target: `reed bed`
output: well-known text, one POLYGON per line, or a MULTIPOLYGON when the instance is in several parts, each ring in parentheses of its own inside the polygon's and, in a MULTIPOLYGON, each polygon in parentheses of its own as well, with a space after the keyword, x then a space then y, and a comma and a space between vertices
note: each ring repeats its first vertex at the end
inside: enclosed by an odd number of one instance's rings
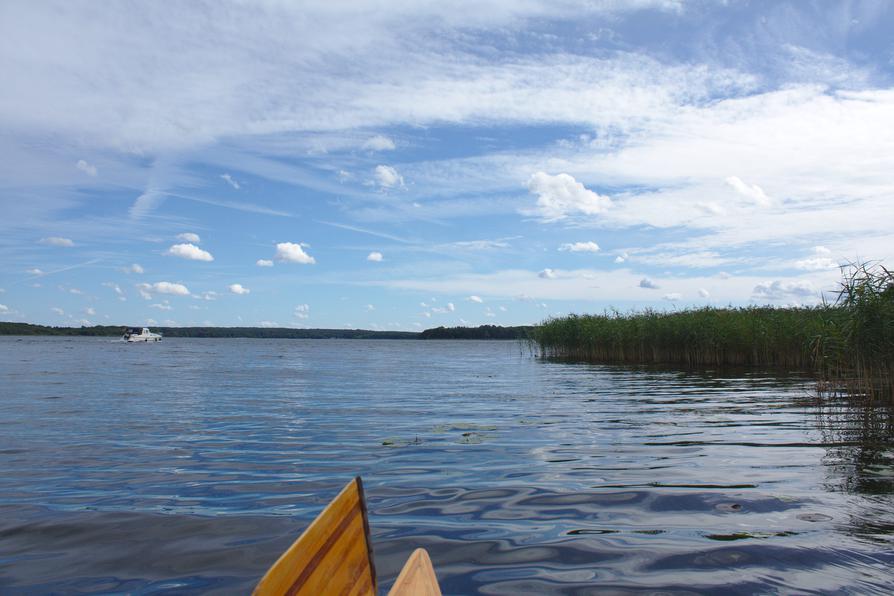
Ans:
POLYGON ((544 356, 600 363, 663 364, 690 367, 715 366, 758 366, 813 371, 826 383, 826 387, 874 396, 880 394, 891 396, 894 391, 894 275, 882 266, 869 264, 852 265, 843 268, 843 280, 836 301, 814 307, 778 308, 757 306, 738 308, 702 308, 671 312, 648 310, 630 313, 610 311, 600 315, 571 315, 547 320, 534 331, 534 339, 544 356))

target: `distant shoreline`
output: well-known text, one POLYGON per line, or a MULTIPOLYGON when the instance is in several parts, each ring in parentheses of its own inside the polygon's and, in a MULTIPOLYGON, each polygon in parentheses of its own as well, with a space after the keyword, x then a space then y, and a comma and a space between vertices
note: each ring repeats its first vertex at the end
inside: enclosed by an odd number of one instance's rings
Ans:
MULTIPOLYGON (((156 331, 169 338, 180 337, 203 338, 258 338, 281 339, 507 339, 524 339, 528 337, 532 327, 503 327, 491 325, 485 325, 477 327, 432 328, 421 332, 385 331, 358 329, 311 329, 252 327, 151 327, 156 331)), ((43 336, 118 337, 123 334, 125 326, 58 327, 24 323, 0 322, 0 336, 43 336)))

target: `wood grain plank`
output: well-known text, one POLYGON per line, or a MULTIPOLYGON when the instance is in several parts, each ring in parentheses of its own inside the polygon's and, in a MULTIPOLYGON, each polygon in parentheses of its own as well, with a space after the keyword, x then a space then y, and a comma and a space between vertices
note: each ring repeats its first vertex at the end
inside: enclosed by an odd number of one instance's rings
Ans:
POLYGON ((362 491, 362 484, 359 477, 351 481, 274 564, 256 586, 254 594, 258 596, 280 596, 288 594, 336 594, 353 592, 358 585, 367 587, 358 594, 372 595, 376 593, 375 573, 368 537, 368 525, 362 491))
POLYGON ((414 551, 406 563, 389 593, 389 596, 441 596, 441 591, 429 555, 425 549, 419 548, 414 551))

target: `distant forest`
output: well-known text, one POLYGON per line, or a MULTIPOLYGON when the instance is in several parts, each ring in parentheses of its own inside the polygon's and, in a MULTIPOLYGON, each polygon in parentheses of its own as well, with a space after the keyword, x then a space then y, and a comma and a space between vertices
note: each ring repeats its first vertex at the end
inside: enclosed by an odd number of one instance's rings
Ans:
POLYGON ((455 327, 447 328, 443 326, 423 331, 420 335, 420 339, 496 339, 503 340, 526 339, 532 337, 534 326, 524 326, 504 327, 492 325, 483 325, 478 327, 455 327))
MULTIPOLYGON (((243 327, 153 327, 152 330, 166 337, 237 338, 327 339, 508 339, 527 338, 532 327, 502 327, 490 325, 476 327, 464 327, 428 329, 422 332, 382 331, 355 329, 310 329, 243 327)), ((125 326, 56 327, 12 322, 0 322, 0 335, 35 336, 88 336, 117 337, 122 336, 125 326)))

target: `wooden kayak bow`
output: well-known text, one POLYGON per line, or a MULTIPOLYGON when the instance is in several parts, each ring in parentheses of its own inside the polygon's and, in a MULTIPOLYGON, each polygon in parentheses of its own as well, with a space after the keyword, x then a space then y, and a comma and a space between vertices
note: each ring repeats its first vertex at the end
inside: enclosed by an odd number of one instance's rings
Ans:
MULTIPOLYGON (((361 479, 357 476, 338 494, 301 535, 270 568, 254 589, 254 596, 305 595, 310 596, 337 594, 356 596, 375 596, 377 592, 376 573, 372 553, 366 504, 361 479)), ((420 548, 413 552, 403 568, 388 596, 441 596, 441 591, 428 553, 420 548)))

